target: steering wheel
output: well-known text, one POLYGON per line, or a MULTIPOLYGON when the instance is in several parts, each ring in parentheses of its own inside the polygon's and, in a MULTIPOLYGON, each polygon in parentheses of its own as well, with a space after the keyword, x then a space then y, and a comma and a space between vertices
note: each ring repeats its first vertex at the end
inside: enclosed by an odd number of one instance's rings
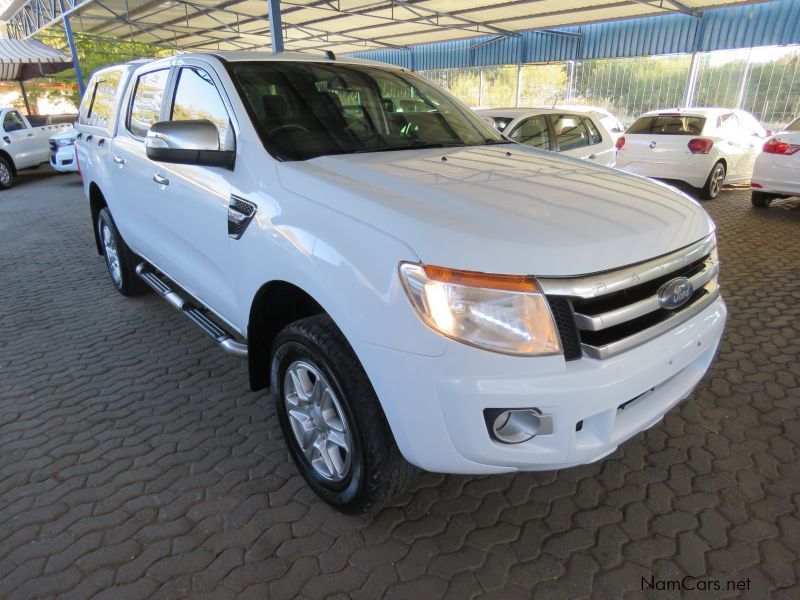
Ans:
POLYGON ((294 124, 285 124, 274 128, 266 132, 266 137, 270 137, 279 135, 287 132, 293 130, 297 130, 303 132, 310 132, 307 128, 300 125, 294 124))

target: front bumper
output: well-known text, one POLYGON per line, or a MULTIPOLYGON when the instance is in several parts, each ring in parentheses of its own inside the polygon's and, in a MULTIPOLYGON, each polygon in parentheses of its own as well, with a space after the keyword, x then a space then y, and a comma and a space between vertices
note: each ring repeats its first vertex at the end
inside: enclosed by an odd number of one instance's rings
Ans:
POLYGON ((371 345, 359 353, 384 408, 400 450, 409 461, 425 469, 438 472, 476 474, 559 469, 595 461, 613 452, 622 442, 662 420, 663 415, 688 396, 701 379, 713 359, 723 331, 727 312, 721 297, 700 313, 663 335, 618 356, 601 361, 588 358, 565 362, 561 356, 528 358, 499 355, 452 342, 443 356, 425 357, 371 345), (553 432, 514 446, 491 440, 482 411, 488 408, 534 408, 553 418, 553 432))
POLYGON ((77 163, 75 159, 75 149, 73 144, 69 146, 58 147, 55 151, 51 150, 50 157, 50 164, 55 170, 63 172, 73 172, 77 171, 77 163))

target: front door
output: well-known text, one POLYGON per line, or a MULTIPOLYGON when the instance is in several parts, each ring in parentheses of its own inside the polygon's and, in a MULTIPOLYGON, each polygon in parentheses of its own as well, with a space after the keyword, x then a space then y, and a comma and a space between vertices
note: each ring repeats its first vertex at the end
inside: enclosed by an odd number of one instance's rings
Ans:
MULTIPOLYGON (((215 167, 160 163, 149 161, 148 182, 155 188, 150 192, 154 198, 162 197, 151 206, 160 222, 159 227, 164 233, 159 239, 159 265, 183 287, 223 317, 232 321, 238 307, 233 286, 234 279, 229 258, 231 239, 228 235, 228 206, 232 192, 230 180, 231 172, 221 167, 215 167)), ((210 70, 199 66, 185 64, 178 69, 171 101, 164 112, 166 120, 207 120, 216 125, 219 132, 221 149, 235 149, 235 137, 228 110, 222 99, 210 70)))
MULTIPOLYGON (((40 162, 36 153, 36 141, 32 129, 27 127, 18 110, 8 110, 3 117, 3 127, 4 137, 8 138, 10 147, 16 167, 23 168, 37 165, 40 162)), ((48 144, 44 141, 45 152, 48 144)))

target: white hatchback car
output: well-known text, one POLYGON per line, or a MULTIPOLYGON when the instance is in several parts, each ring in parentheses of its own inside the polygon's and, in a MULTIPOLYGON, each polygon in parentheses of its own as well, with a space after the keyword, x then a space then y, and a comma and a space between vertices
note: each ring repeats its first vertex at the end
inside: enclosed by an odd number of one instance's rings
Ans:
POLYGON ((654 178, 684 182, 698 189, 704 199, 715 199, 725 183, 750 180, 755 160, 768 134, 766 130, 753 115, 745 111, 719 108, 704 108, 690 109, 683 108, 647 112, 635 121, 617 141, 617 155, 616 166, 622 170, 654 178))
POLYGON ((800 116, 793 121, 782 131, 776 134, 765 143, 762 152, 756 160, 751 181, 752 193, 752 204, 757 207, 768 207, 774 198, 800 196, 800 116))
POLYGON ((576 158, 588 160, 597 164, 613 167, 615 162, 615 139, 602 123, 600 114, 587 110, 585 106, 578 109, 574 107, 566 108, 554 107, 552 108, 518 108, 477 110, 477 114, 493 123, 494 127, 510 139, 519 143, 538 148, 553 151, 576 158))

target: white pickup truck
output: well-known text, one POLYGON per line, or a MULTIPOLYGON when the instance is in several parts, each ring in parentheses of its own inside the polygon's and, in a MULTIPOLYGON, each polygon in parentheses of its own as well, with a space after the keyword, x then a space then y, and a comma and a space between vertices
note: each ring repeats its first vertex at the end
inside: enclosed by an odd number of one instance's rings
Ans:
POLYGON ((691 393, 712 361, 725 325, 726 307, 720 295, 714 224, 697 202, 661 183, 509 142, 454 97, 408 70, 364 61, 291 54, 215 53, 191 54, 104 69, 93 76, 79 113, 77 149, 97 245, 116 289, 127 297, 152 289, 230 353, 248 361, 251 389, 269 389, 290 453, 303 477, 320 497, 344 511, 361 511, 399 490, 415 465, 436 472, 480 474, 559 469, 602 459, 630 437, 651 426, 691 393))
POLYGON ((1 126, 0 137, 2 141, 0 145, 0 189, 8 189, 13 185, 15 177, 20 170, 37 166, 50 161, 50 151, 49 140, 50 136, 63 130, 72 128, 72 124, 49 124, 41 126, 32 126, 27 118, 16 109, 8 107, 0 109, 0 122, 1 126))

